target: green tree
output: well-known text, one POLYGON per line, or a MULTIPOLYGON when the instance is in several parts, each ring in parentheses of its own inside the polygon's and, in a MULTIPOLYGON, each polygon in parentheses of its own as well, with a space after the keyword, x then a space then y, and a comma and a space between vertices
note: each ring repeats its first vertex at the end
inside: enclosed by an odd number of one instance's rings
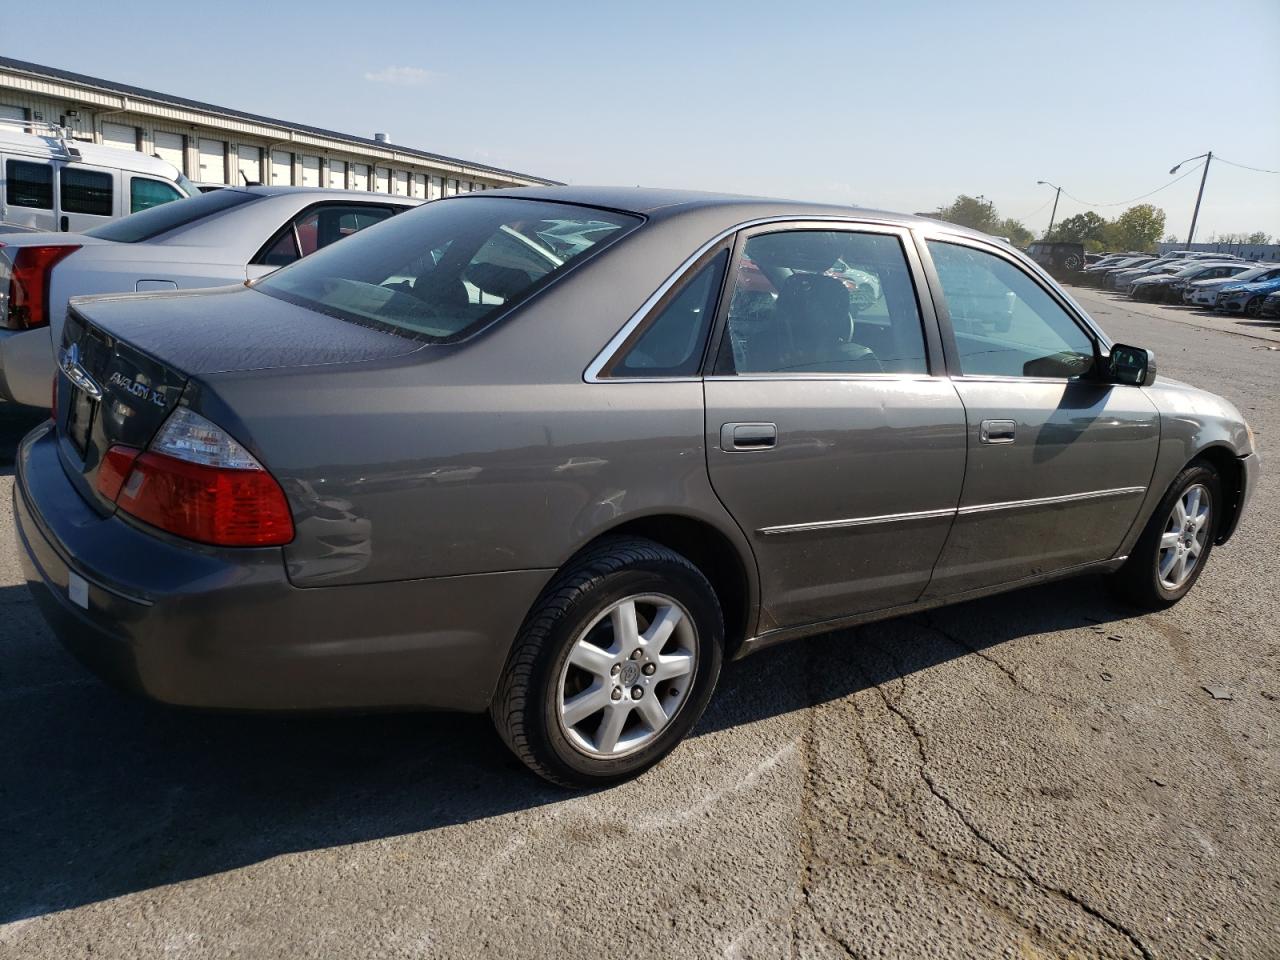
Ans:
POLYGON ((1166 216, 1163 210, 1151 204, 1140 204, 1129 208, 1108 224, 1105 239, 1113 249, 1154 251, 1159 239, 1164 233, 1166 216))
POLYGON ((1020 222, 1012 218, 1006 218, 998 224, 994 230, 995 235, 1007 238, 1015 247, 1024 248, 1034 240, 1034 234, 1020 222))
POLYGON ((1087 212, 1066 218, 1058 223, 1047 239, 1062 242, 1075 242, 1102 241, 1107 222, 1099 215, 1091 211, 1087 212))
POLYGON ((937 211, 936 215, 938 219, 979 230, 988 233, 994 233, 999 222, 998 216, 993 203, 980 196, 974 197, 962 194, 950 205, 937 211))
POLYGON ((1258 231, 1249 234, 1244 242, 1248 244, 1263 245, 1271 243, 1271 236, 1263 231, 1258 231))
POLYGON ((1005 237, 1015 246, 1024 247, 1034 239, 1034 235, 1020 222, 1011 218, 1001 218, 993 203, 980 196, 975 197, 961 194, 949 206, 940 208, 933 214, 934 218, 975 229, 994 236, 1005 237))

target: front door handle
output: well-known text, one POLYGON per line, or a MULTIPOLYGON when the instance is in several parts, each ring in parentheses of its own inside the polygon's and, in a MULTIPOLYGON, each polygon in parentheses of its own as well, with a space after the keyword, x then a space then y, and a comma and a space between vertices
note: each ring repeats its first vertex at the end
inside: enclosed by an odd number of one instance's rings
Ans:
POLYGON ((777 424, 764 422, 735 422, 722 424, 720 443, 721 449, 727 452, 742 452, 767 450, 775 447, 777 442, 777 424))
POLYGON ((982 420, 980 428, 980 442, 987 444, 1011 443, 1015 441, 1015 433, 1016 423, 1012 420, 991 420, 982 420))

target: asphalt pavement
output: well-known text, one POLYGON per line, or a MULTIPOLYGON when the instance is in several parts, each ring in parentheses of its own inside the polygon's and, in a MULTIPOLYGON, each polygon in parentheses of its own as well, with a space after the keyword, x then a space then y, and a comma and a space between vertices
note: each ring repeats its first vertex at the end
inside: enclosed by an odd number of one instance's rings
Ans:
MULTIPOLYGON (((573 796, 540 783, 507 754, 483 718, 430 715, 307 718, 226 716, 179 712, 127 698, 98 683, 55 644, 27 596, 6 531, 0 539, 0 958, 746 957, 1267 958, 1280 956, 1280 624, 1276 606, 1278 473, 1269 471, 1235 540, 1215 553, 1196 589, 1173 610, 1144 616, 1113 602, 1096 577, 1051 585, 791 644, 730 665, 697 733, 664 764, 639 780, 606 792, 573 796)), ((1264 455, 1280 433, 1280 325, 1227 320, 1077 290, 1079 299, 1118 340, 1155 349, 1161 372, 1225 394, 1250 418, 1264 455)), ((11 528, 12 443, 32 419, 0 408, 0 526, 11 528)))

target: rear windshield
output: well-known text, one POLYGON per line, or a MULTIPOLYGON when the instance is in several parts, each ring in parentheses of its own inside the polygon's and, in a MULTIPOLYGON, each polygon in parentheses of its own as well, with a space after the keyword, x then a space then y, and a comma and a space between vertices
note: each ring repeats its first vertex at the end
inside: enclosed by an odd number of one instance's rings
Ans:
POLYGON ((642 219, 631 215, 547 201, 475 196, 430 203, 324 249, 253 284, 257 290, 333 316, 428 342, 458 341, 553 281, 573 264, 581 262, 640 224, 642 219))
POLYGON ((227 189, 223 189, 179 200, 153 207, 86 231, 86 235, 112 241, 130 243, 150 240, 179 227, 184 226, 216 213, 259 199, 259 195, 227 189))

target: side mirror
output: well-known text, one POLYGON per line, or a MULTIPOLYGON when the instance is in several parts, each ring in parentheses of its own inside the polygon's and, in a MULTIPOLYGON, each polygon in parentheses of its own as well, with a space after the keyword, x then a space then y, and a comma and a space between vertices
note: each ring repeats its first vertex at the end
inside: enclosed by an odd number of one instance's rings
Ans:
POLYGON ((1109 381, 1113 383, 1138 386, 1151 386, 1155 379, 1157 370, 1155 354, 1149 349, 1119 344, 1112 347, 1107 365, 1109 381))

